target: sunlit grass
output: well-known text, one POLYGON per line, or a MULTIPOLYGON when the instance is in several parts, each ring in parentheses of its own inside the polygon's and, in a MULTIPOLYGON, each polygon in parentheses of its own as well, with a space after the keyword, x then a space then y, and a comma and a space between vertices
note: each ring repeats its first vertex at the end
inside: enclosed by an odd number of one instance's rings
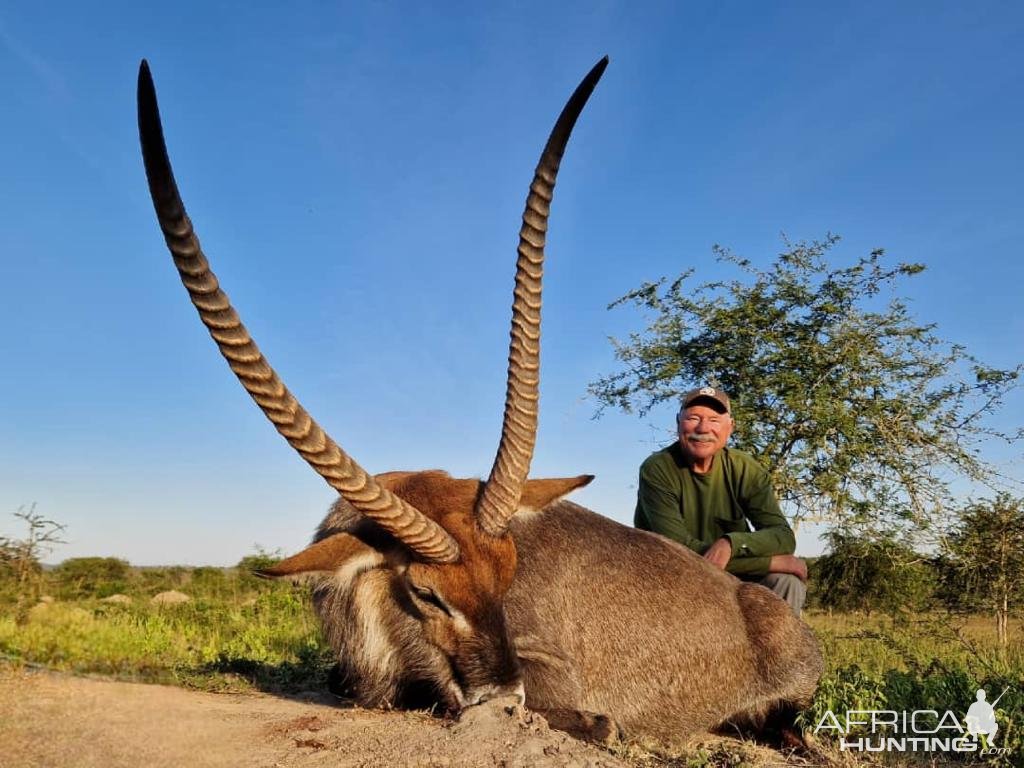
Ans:
POLYGON ((107 673, 126 678, 158 682, 180 682, 207 688, 283 687, 321 684, 329 661, 304 590, 284 584, 269 584, 222 598, 200 597, 179 605, 151 605, 145 595, 136 595, 128 605, 105 603, 93 598, 38 604, 26 612, 0 610, 0 653, 12 659, 66 671, 107 673))
POLYGON ((834 669, 854 662, 867 671, 878 672, 893 669, 911 672, 936 660, 970 662, 990 667, 993 672, 1024 669, 1024 634, 1021 620, 1010 621, 1009 645, 1004 649, 998 648, 994 619, 978 615, 960 616, 939 613, 904 616, 895 620, 889 617, 837 614, 833 616, 816 612, 805 615, 806 621, 816 632, 822 643, 827 664, 834 669))
MULTIPOLYGON (((957 616, 939 612, 899 617, 810 614, 807 619, 821 641, 826 668, 811 709, 804 713, 804 726, 814 726, 826 711, 841 713, 849 710, 938 711, 950 710, 962 718, 979 688, 986 689, 991 701, 1003 694, 997 708, 1000 746, 1010 748, 1007 755, 986 758, 985 765, 1024 765, 1024 735, 1021 727, 1024 716, 1024 639, 1020 620, 1011 623, 1007 648, 998 647, 994 619, 982 616, 957 616)), ((913 764, 913 756, 887 756, 893 764, 913 764)))

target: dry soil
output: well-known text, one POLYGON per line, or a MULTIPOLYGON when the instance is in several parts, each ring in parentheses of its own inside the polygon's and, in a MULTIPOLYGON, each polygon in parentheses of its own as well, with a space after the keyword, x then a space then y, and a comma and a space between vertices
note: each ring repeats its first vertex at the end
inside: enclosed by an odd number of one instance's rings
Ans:
POLYGON ((542 766, 624 766, 612 754, 550 729, 543 718, 514 705, 513 700, 491 702, 467 710, 458 721, 447 721, 421 713, 372 711, 340 706, 335 699, 318 694, 284 697, 265 694, 216 694, 163 686, 117 682, 53 673, 0 667, 0 764, 6 768, 86 768, 210 766, 298 767, 313 766, 542 766))

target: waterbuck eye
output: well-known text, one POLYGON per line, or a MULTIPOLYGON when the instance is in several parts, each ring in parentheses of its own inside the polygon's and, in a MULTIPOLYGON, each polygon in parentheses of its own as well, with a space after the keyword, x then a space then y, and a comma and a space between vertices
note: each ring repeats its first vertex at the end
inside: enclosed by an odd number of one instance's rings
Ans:
POLYGON ((440 610, 450 617, 452 615, 450 610, 434 591, 428 588, 414 585, 410 585, 412 593, 420 600, 431 605, 440 610))

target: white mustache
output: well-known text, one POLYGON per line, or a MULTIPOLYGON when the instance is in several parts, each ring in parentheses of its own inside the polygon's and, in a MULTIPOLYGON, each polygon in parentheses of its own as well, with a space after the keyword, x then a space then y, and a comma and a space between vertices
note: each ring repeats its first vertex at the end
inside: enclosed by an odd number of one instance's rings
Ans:
POLYGON ((712 435, 691 435, 686 439, 691 442, 716 442, 716 438, 712 435))

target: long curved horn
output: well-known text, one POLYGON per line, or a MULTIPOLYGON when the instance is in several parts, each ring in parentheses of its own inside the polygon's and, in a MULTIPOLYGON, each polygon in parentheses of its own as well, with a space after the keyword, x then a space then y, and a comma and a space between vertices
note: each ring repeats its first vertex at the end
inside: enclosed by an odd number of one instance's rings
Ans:
POLYGON ((434 521, 381 486, 329 437, 286 388, 251 338, 209 267, 178 191, 166 150, 155 91, 147 62, 143 60, 140 66, 138 84, 138 120, 141 146, 151 195, 159 223, 182 280, 203 322, 242 385, 277 429, 321 477, 361 513, 372 519, 424 559, 434 562, 451 562, 459 557, 459 548, 454 539, 434 521))
POLYGON ((478 524, 488 535, 499 536, 504 533, 519 504, 523 484, 528 474, 535 443, 538 411, 541 298, 544 251, 548 215, 560 162, 573 127, 608 64, 607 55, 595 65, 578 86, 564 107, 549 137, 536 169, 526 202, 519 242, 512 317, 507 386, 503 424, 500 442, 491 472, 477 505, 478 524))

